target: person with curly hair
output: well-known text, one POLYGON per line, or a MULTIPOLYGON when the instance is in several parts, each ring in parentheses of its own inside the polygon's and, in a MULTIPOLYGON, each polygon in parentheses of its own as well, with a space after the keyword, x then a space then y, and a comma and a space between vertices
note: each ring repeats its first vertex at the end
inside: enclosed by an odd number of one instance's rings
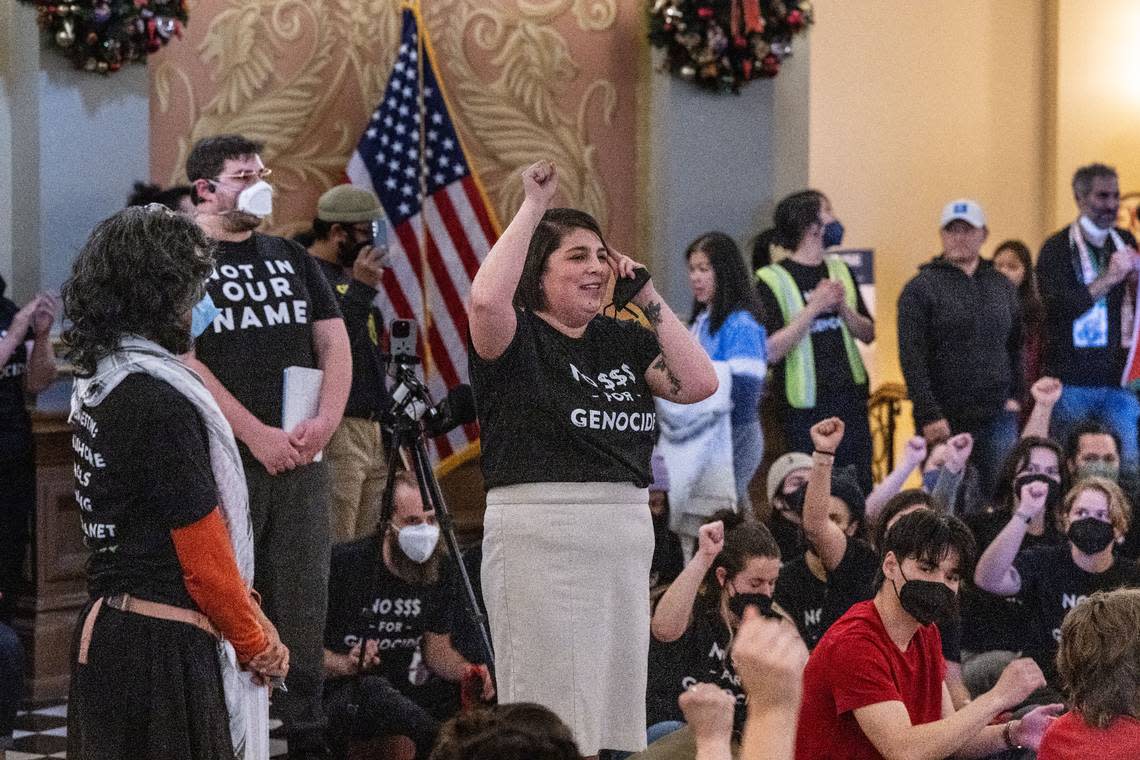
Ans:
POLYGON ((65 314, 72 324, 63 336, 78 373, 71 402, 75 488, 87 549, 88 600, 77 622, 72 649, 67 755, 76 760, 110 760, 119 758, 259 760, 268 756, 267 680, 287 674, 289 653, 252 595, 253 555, 245 482, 232 432, 203 382, 177 358, 209 322, 201 303, 214 261, 210 244, 190 219, 155 204, 125 209, 97 226, 80 253, 63 288, 65 314))
POLYGON ((1135 638, 1140 626, 1140 589, 1124 589, 1108 592, 1097 592, 1073 609, 1062 624, 1056 663, 1071 711, 1058 719, 1047 729, 1038 752, 1038 760, 1075 760, 1092 757, 1102 760, 1124 760, 1135 758, 1140 748, 1140 651, 1135 638))

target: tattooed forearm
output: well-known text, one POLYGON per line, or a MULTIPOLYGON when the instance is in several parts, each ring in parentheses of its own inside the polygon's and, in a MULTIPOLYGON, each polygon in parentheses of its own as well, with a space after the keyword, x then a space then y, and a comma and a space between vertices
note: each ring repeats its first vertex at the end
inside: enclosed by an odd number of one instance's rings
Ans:
POLYGON ((662 309, 661 303, 657 301, 652 301, 644 306, 642 310, 646 319, 655 332, 662 321, 661 311, 662 309))
POLYGON ((670 385, 671 395, 675 396, 679 394, 682 388, 682 384, 680 380, 667 365, 664 356, 659 356, 651 367, 664 372, 670 385))

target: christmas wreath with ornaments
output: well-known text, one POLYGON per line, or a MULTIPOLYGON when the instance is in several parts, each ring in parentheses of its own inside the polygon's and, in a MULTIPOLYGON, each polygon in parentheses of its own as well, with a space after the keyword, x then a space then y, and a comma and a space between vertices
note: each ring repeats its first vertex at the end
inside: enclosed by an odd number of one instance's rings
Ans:
POLYGON ((738 93, 743 84, 754 79, 776 77, 782 63, 792 52, 792 38, 813 22, 813 11, 810 0, 649 0, 650 16, 650 40, 653 45, 666 51, 663 68, 686 80, 713 91, 738 93))
POLYGON ((80 69, 105 74, 119 70, 125 62, 145 62, 148 55, 159 50, 173 37, 180 37, 187 18, 186 0, 88 0, 68 2, 61 0, 23 0, 36 6, 39 24, 48 34, 56 47, 80 69))

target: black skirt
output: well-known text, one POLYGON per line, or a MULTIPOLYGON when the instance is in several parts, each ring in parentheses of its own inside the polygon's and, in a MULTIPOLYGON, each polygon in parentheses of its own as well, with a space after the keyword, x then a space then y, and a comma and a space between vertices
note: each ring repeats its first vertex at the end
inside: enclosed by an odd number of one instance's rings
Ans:
POLYGON ((72 646, 67 757, 71 760, 234 760, 215 639, 196 626, 124 612, 102 605, 93 628, 86 665, 77 662, 80 635, 90 602, 78 620, 72 646))

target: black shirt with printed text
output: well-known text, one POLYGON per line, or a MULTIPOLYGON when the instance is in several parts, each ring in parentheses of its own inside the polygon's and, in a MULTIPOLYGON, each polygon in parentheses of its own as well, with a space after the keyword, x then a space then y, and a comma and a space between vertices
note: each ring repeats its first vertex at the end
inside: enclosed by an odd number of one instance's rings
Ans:
POLYGON ((649 677, 647 687, 647 725, 663 721, 685 721, 678 705, 678 698, 689 687, 697 683, 713 683, 735 697, 734 729, 741 730, 747 714, 746 695, 735 672, 730 658, 726 656, 730 641, 730 632, 715 606, 699 597, 695 602, 690 625, 680 638, 672 642, 663 642, 651 637, 649 677))
POLYGON ((80 511, 85 546, 92 552, 87 563, 88 592, 92 598, 124 593, 185 608, 197 609, 186 588, 170 531, 196 523, 215 509, 219 501, 211 468, 206 427, 190 401, 167 383, 140 372, 128 375, 97 406, 82 406, 72 419, 75 495, 80 511))
POLYGON ((1135 563, 1123 558, 1116 558, 1112 566, 1103 573, 1087 573, 1074 563, 1069 545, 1066 541, 1063 545, 1037 547, 1020 553, 1013 562, 1021 580, 1020 596, 1025 602, 1030 620, 1029 643, 1023 648, 1037 663, 1052 686, 1058 683, 1055 657, 1060 637, 1061 624, 1068 611, 1095 592, 1140 586, 1140 574, 1135 563))
MULTIPOLYGON (((313 258, 299 244, 282 238, 254 233, 248 240, 240 242, 217 241, 217 264, 207 288, 220 313, 211 326, 195 340, 195 356, 209 368, 225 388, 262 423, 276 427, 281 426, 283 373, 286 366, 318 367, 318 359, 313 341, 312 322, 341 317, 333 291, 313 258)), ((249 462, 249 448, 238 442, 243 457, 249 462)))
POLYGON ((829 573, 827 581, 821 581, 811 572, 804 555, 783 566, 776 585, 774 600, 794 621, 809 650, 814 647, 829 627, 844 614, 851 605, 874 596, 873 581, 879 565, 877 555, 869 545, 857 539, 848 539, 843 557, 833 572, 829 573))
POLYGON ((324 637, 324 647, 338 654, 347 653, 363 635, 378 642, 380 665, 370 673, 384 676, 396 688, 418 702, 442 691, 451 691, 454 687, 431 672, 424 661, 422 645, 425 631, 448 635, 452 629, 451 609, 461 603, 452 604, 452 583, 446 575, 434 584, 412 584, 391 573, 380 559, 379 538, 373 534, 357 540, 334 546, 331 561, 328 608, 324 637))
MULTIPOLYGON (((815 358, 817 388, 819 392, 857 387, 850 369, 841 329, 842 320, 837 310, 821 314, 815 318, 810 329, 813 353, 815 358)), ((784 258, 778 264, 787 270, 799 289, 806 303, 809 294, 829 275, 825 262, 815 266, 804 265, 784 258)), ((760 281, 757 286, 757 293, 763 306, 764 326, 769 337, 786 325, 775 295, 764 281, 760 281)), ((778 390, 778 397, 785 400, 785 360, 773 364, 769 386, 778 390)), ((860 292, 856 286, 856 310, 860 315, 871 318, 860 292)))
POLYGON ((581 339, 566 336, 529 311, 516 310, 517 331, 505 352, 495 361, 485 361, 469 344, 469 364, 482 436, 482 470, 486 488, 532 482, 632 482, 641 488, 650 482, 650 457, 657 425, 653 398, 643 375, 660 351, 655 335, 636 323, 597 316, 587 326, 581 339))
MULTIPOLYGON (((32 443, 30 418, 25 405, 24 378, 27 371, 27 355, 26 342, 22 341, 0 369, 0 462, 21 459, 30 451, 32 443)), ((0 338, 4 338, 19 307, 9 299, 0 297, 0 338)), ((27 340, 32 337, 29 329, 27 340)))

